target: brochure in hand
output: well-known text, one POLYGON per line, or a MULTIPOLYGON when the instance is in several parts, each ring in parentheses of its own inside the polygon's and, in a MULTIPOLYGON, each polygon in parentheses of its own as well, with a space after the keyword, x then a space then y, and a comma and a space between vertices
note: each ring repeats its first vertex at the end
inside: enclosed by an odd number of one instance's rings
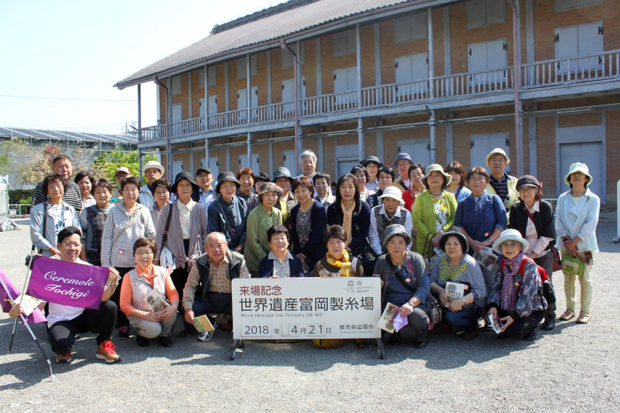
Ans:
POLYGON ((449 301, 453 301, 459 299, 463 299, 465 294, 466 284, 455 282, 447 281, 445 287, 445 292, 446 296, 449 301))
POLYGON ((391 303, 387 303, 386 307, 377 324, 377 327, 381 329, 390 333, 395 333, 396 329, 393 323, 394 319, 399 311, 399 307, 391 303))
POLYGON ((487 318, 491 326, 497 335, 501 333, 502 326, 498 318, 491 315, 488 315, 487 318))
POLYGON ((153 312, 159 312, 167 308, 169 305, 165 298, 156 290, 152 289, 147 295, 145 299, 146 303, 150 306, 153 312))
POLYGON ((206 314, 201 316, 194 318, 194 326, 198 332, 202 333, 203 332, 209 332, 214 330, 214 328, 206 314))
POLYGON ((488 247, 483 247, 479 252, 474 253, 474 259, 479 262, 480 265, 489 271, 493 270, 497 262, 499 257, 495 255, 492 248, 488 247))

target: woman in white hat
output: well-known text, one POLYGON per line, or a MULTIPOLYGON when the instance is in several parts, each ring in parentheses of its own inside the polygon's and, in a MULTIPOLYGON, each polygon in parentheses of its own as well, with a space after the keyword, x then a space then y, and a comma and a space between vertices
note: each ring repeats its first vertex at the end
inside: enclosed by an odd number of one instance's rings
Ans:
POLYGON ((563 180, 570 186, 570 190, 560 195, 558 199, 556 210, 555 228, 557 236, 557 245, 561 252, 562 258, 569 256, 579 259, 583 264, 577 272, 563 268, 566 300, 566 310, 558 319, 563 320, 569 320, 575 317, 576 302, 575 297, 575 276, 578 276, 581 287, 581 304, 580 313, 576 320, 577 323, 584 324, 588 323, 590 319, 590 308, 592 293, 592 285, 590 277, 590 273, 592 266, 592 252, 598 252, 598 246, 595 231, 599 220, 600 198, 588 188, 592 181, 592 177, 586 164, 577 162, 570 165, 569 171, 563 180))
POLYGON ((153 203, 155 202, 154 197, 155 188, 153 186, 154 182, 162 177, 165 171, 164 167, 157 161, 148 161, 142 168, 142 173, 146 178, 147 184, 141 187, 140 192, 139 198, 138 202, 146 207, 150 210, 152 210, 153 203))
POLYGON ((540 291, 542 284, 537 265, 532 259, 525 256, 523 252, 529 250, 529 244, 516 229, 508 229, 503 231, 493 244, 493 249, 498 253, 503 255, 495 281, 489 293, 488 306, 488 315, 499 322, 501 326, 500 336, 516 338, 532 341, 537 338, 538 327, 544 316, 546 303, 540 291))
MULTIPOLYGON (((370 243, 377 256, 388 252, 381 244, 386 228, 393 224, 398 224, 403 225, 409 234, 412 230, 412 218, 410 213, 403 207, 404 203, 401 191, 393 185, 386 188, 378 198, 381 202, 381 204, 372 208, 370 216, 370 222, 369 237, 370 243)), ((411 249, 411 242, 406 247, 411 249)))
POLYGON ((427 257, 435 247, 439 247, 439 241, 444 232, 453 226, 457 207, 457 203, 454 195, 446 190, 451 181, 451 176, 443 171, 443 167, 438 164, 431 164, 427 169, 426 174, 422 181, 427 191, 417 196, 413 208, 413 222, 417 232, 416 251, 427 257))

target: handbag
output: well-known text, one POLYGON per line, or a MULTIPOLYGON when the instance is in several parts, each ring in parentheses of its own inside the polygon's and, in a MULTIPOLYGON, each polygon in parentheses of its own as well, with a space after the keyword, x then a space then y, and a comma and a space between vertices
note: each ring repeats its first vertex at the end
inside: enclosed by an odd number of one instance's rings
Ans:
POLYGON ((567 255, 562 258, 562 271, 567 274, 574 275, 578 275, 580 276, 584 274, 585 265, 579 258, 570 256, 571 255, 567 255))
POLYGON ((562 263, 558 249, 554 246, 550 249, 552 256, 553 254, 553 263, 552 272, 562 270, 562 263))

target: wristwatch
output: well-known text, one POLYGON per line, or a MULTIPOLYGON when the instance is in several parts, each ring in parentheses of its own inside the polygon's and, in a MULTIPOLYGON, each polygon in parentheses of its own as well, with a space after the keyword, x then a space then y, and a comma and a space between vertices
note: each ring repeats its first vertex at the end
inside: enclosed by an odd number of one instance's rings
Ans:
POLYGON ((415 305, 413 301, 414 300, 411 300, 407 303, 413 307, 415 307, 415 305))

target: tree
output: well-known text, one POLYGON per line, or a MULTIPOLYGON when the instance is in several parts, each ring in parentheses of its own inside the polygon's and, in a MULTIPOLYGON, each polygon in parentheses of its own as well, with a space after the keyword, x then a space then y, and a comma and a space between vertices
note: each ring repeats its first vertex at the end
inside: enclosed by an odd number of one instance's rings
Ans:
MULTIPOLYGON (((114 171, 120 166, 128 167, 133 176, 140 176, 138 153, 137 151, 125 151, 117 146, 113 152, 108 152, 96 158, 92 165, 100 172, 98 176, 107 178, 114 184, 114 171)), ((157 157, 155 153, 143 154, 143 164, 151 160, 157 160, 157 157)))

